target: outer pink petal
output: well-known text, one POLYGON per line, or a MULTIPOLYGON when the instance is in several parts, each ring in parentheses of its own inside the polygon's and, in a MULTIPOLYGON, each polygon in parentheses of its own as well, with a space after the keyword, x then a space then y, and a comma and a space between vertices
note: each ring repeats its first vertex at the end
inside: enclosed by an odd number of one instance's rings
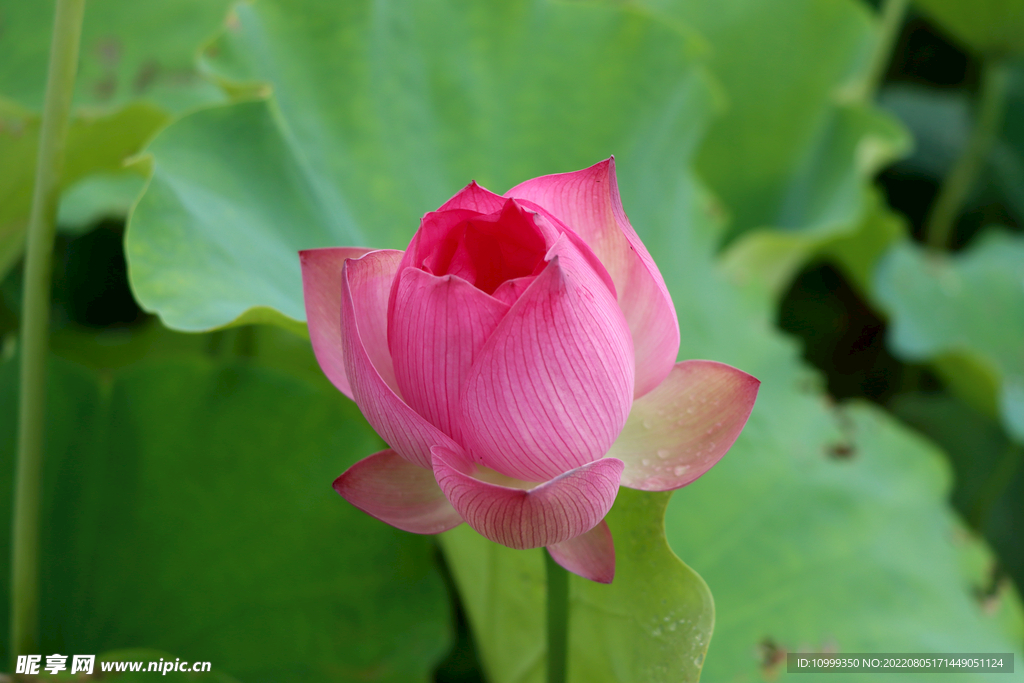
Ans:
POLYGON ((438 483, 448 499, 466 522, 485 537, 508 547, 520 549, 554 545, 586 533, 601 521, 610 509, 617 494, 622 465, 620 460, 605 458, 565 473, 532 489, 526 490, 489 483, 473 477, 474 466, 461 462, 458 452, 442 447, 432 449, 434 472, 438 483))
POLYGON ((372 251, 358 260, 349 260, 344 263, 342 282, 342 338, 347 376, 351 384, 353 398, 370 424, 387 443, 405 459, 424 468, 430 468, 430 447, 437 445, 456 447, 453 441, 409 407, 395 391, 394 372, 387 344, 386 306, 396 269, 402 257, 402 252, 388 250, 372 251))
POLYGON ((337 388, 348 397, 352 398, 351 386, 346 374, 342 349, 341 313, 342 269, 345 259, 361 257, 372 250, 363 248, 340 247, 299 251, 302 274, 304 298, 308 327, 312 346, 319 364, 326 375, 337 388))
POLYGON ((565 569, 578 575, 599 583, 611 583, 614 577, 615 565, 615 553, 612 535, 606 522, 602 520, 599 524, 584 534, 560 543, 548 546, 547 550, 555 561, 565 569))
POLYGON ((729 450, 745 424, 753 407, 760 383, 756 378, 731 366, 713 361, 691 360, 678 363, 660 386, 635 402, 627 424, 608 454, 621 459, 626 463, 621 484, 632 488, 651 491, 672 490, 689 484, 704 474, 729 450))
POLYGON ((473 181, 441 206, 438 211, 457 209, 466 209, 476 211, 483 214, 489 214, 501 209, 506 199, 482 187, 473 181))
POLYGON ((593 250, 609 272, 617 290, 619 304, 624 312, 633 336, 636 355, 636 376, 635 397, 642 396, 660 384, 670 371, 679 351, 679 326, 674 306, 661 274, 646 248, 630 224, 622 207, 615 175, 614 160, 610 158, 582 171, 545 176, 526 181, 508 191, 505 196, 528 200, 546 209, 580 235, 593 250))
POLYGON ((458 526, 463 521, 438 486, 431 471, 410 463, 390 449, 374 454, 356 463, 334 481, 333 488, 351 504, 376 518, 402 530, 422 534, 436 534, 458 526))
POLYGON ((439 277, 417 269, 407 269, 399 283, 392 312, 389 336, 397 380, 406 403, 431 423, 454 439, 459 441, 459 397, 463 380, 480 350, 510 307, 456 276, 439 277))
POLYGON ((602 457, 617 437, 629 413, 633 391, 632 341, 624 319, 605 285, 563 235, 552 249, 548 266, 534 280, 494 331, 468 374, 462 396, 463 443, 476 461, 508 476, 530 481, 543 481, 602 457))

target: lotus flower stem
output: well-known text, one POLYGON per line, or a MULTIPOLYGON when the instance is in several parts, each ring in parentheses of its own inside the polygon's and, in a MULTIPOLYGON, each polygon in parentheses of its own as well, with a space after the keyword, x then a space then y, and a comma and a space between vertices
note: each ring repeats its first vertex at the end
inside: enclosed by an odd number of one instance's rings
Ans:
POLYGON ((568 572, 557 563, 546 549, 541 549, 545 559, 547 583, 547 683, 565 683, 567 668, 568 604, 568 591, 569 579, 568 572))
POLYGON ((965 148, 944 180, 925 227, 926 242, 933 249, 942 250, 948 247, 954 223, 983 166, 1001 127, 1009 77, 1009 69, 1005 58, 989 57, 984 61, 974 125, 965 148))
POLYGON ((21 356, 18 457, 16 476, 11 565, 11 657, 38 651, 39 556, 40 496, 44 440, 46 365, 48 350, 48 322, 50 311, 50 288, 55 222, 84 11, 84 0, 57 0, 38 152, 34 190, 28 229, 24 280, 23 319, 20 349, 21 356))
POLYGON ((884 77, 887 68, 891 60, 893 48, 898 37, 909 5, 909 0, 884 0, 879 12, 878 38, 874 49, 871 55, 870 62, 857 99, 863 102, 868 102, 874 99, 877 90, 884 77))

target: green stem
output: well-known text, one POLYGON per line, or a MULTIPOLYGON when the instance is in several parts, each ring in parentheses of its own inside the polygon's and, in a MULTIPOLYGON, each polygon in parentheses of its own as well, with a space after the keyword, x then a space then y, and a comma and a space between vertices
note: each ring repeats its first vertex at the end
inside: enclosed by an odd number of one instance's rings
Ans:
POLYGON ((902 27, 904 18, 909 5, 909 0, 884 0, 879 12, 878 37, 858 98, 861 102, 867 102, 873 99, 891 60, 892 52, 902 27))
POLYGON ((945 179, 926 223, 925 235, 928 246, 936 250, 943 250, 948 246, 955 221, 989 153, 1001 126, 1009 76, 1007 62, 1001 59, 989 58, 983 65, 975 122, 965 149, 945 179))
POLYGON ((11 657, 38 652, 38 604, 40 491, 44 440, 46 361, 48 350, 48 328, 54 227, 77 62, 85 0, 57 0, 31 210, 28 229, 24 281, 23 316, 20 348, 21 358, 18 456, 12 536, 11 615, 11 657))
POLYGON ((546 564, 547 586, 547 683, 565 683, 567 670, 568 603, 568 595, 569 577, 568 572, 555 562, 547 550, 542 549, 546 564))

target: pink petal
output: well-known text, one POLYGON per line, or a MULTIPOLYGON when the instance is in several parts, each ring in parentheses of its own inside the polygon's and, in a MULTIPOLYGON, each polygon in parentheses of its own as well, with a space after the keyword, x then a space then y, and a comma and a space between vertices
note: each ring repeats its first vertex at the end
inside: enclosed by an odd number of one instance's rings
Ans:
POLYGON ((503 474, 529 481, 543 481, 602 457, 618 435, 628 415, 633 393, 632 341, 622 313, 605 286, 564 234, 550 251, 550 262, 521 296, 495 330, 466 377, 462 398, 463 443, 475 460, 503 474))
POLYGON ((342 269, 345 259, 361 257, 372 250, 363 248, 341 247, 337 248, 311 249, 299 252, 302 273, 304 300, 311 343, 319 364, 327 377, 345 395, 352 399, 352 393, 345 369, 341 339, 341 315, 342 269))
POLYGON ((551 546, 584 534, 600 522, 611 508, 617 493, 622 461, 605 458, 565 473, 532 489, 526 490, 489 483, 473 476, 474 466, 460 461, 459 452, 441 447, 432 449, 434 472, 438 483, 448 499, 466 522, 482 535, 495 542, 517 549, 551 546))
POLYGON ((435 445, 457 446, 451 439, 419 415, 400 398, 395 389, 394 371, 387 343, 386 306, 395 272, 403 253, 391 250, 372 251, 358 260, 349 260, 344 263, 342 282, 342 338, 347 376, 351 384, 353 398, 369 423, 387 443, 405 459, 422 467, 430 468, 430 448, 435 445))
POLYGON ((706 360, 691 360, 678 363, 663 383, 653 391, 635 401, 628 422, 608 454, 626 462, 621 484, 632 488, 651 491, 673 490, 689 484, 707 472, 731 447, 745 424, 753 407, 760 383, 756 378, 729 365, 706 360))
POLYGON ((466 209, 485 214, 492 213, 501 209, 506 199, 480 186, 474 180, 441 206, 437 211, 443 211, 455 209, 466 209))
POLYGON ((528 200, 546 209, 580 235, 593 250, 609 272, 617 290, 619 304, 624 312, 633 336, 636 358, 635 397, 640 397, 658 386, 671 370, 679 349, 679 327, 675 309, 661 273, 623 211, 616 181, 613 158, 581 171, 545 176, 526 181, 508 191, 505 196, 528 200))
POLYGON ((603 519, 599 524, 580 536, 546 547, 553 559, 566 570, 593 581, 607 584, 613 582, 615 567, 615 551, 611 531, 603 519))
POLYGON ((459 397, 463 380, 483 345, 509 309, 509 305, 492 297, 460 278, 451 275, 440 277, 410 267, 398 284, 394 307, 390 313, 389 340, 399 387, 406 403, 440 430, 459 442, 459 397))
POLYGON ((422 534, 436 534, 458 526, 463 521, 438 486, 431 470, 411 464, 389 448, 374 454, 356 463, 334 481, 333 488, 351 504, 378 519, 402 530, 422 534))

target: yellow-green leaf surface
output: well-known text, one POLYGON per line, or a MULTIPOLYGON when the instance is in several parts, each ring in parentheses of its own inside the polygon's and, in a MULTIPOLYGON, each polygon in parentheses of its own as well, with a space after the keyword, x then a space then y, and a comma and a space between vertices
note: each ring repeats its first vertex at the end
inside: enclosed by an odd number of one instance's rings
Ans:
MULTIPOLYGON (((698 680, 715 621, 713 600, 703 580, 671 551, 666 540, 662 520, 670 494, 641 492, 622 489, 607 520, 616 542, 616 576, 611 585, 598 584, 575 576, 570 577, 569 682, 578 683, 605 681, 634 681, 678 683, 698 680)), ((546 659, 544 615, 545 582, 541 550, 517 551, 492 543, 464 526, 443 535, 443 547, 460 589, 491 683, 544 682, 546 659)))
POLYGON ((1024 238, 992 228, 966 251, 955 255, 929 253, 909 242, 903 242, 892 249, 879 266, 875 287, 879 301, 889 310, 892 320, 889 343, 896 353, 909 360, 920 362, 961 357, 960 362, 946 360, 955 387, 959 376, 966 385, 991 386, 992 395, 987 399, 971 394, 965 396, 979 407, 996 406, 1006 431, 1017 441, 1024 443, 1024 272, 1024 238))
POLYGON ((964 45, 976 51, 992 56, 1003 56, 1024 51, 1024 0, 973 0, 967 3, 960 0, 915 0, 916 4, 938 23, 941 28, 953 36, 964 45))
MULTIPOLYGON (((191 661, 210 661, 215 675, 201 681, 223 681, 226 676, 250 683, 425 683, 451 643, 449 599, 436 565, 433 541, 389 527, 345 503, 330 487, 334 476, 383 445, 353 406, 325 381, 312 382, 246 362, 216 361, 194 355, 175 359, 151 360, 101 375, 64 362, 51 363, 42 513, 40 646, 44 653, 93 654, 128 647, 149 647, 191 661)), ((17 362, 0 364, 0 509, 9 515, 16 428, 17 362)), ((9 662, 7 649, 9 563, 0 563, 0 658, 9 662)), ((6 517, 0 525, 0 554, 9 554, 11 525, 6 517)))

